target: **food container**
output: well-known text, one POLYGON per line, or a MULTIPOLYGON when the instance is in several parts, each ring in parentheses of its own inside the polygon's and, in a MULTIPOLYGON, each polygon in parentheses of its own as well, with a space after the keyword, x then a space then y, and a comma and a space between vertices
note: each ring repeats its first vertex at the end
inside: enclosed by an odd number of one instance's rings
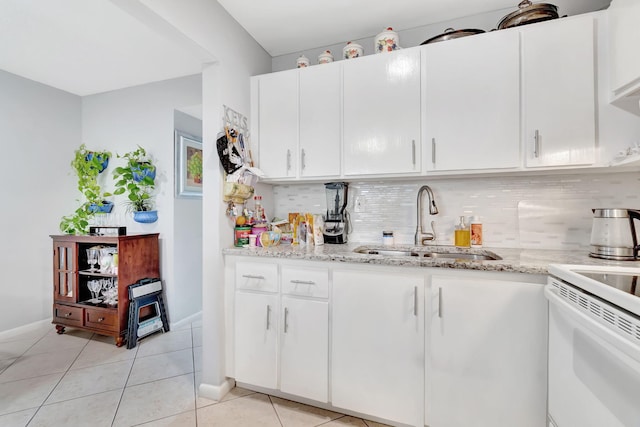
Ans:
POLYGON ((388 27, 388 28, 377 35, 375 39, 375 44, 374 48, 376 53, 389 52, 400 49, 399 44, 399 37, 397 33, 393 31, 392 27, 388 27))
POLYGON ((364 55, 364 51, 362 46, 356 43, 352 43, 350 40, 345 47, 343 49, 343 58, 346 59, 350 59, 360 57, 364 55))
POLYGON ((547 20, 556 19, 559 17, 557 6, 547 3, 540 3, 534 4, 529 0, 523 0, 518 5, 518 10, 509 14, 502 18, 498 25, 497 29, 504 29, 513 27, 547 20))
POLYGON ((239 247, 244 247, 249 245, 249 235, 251 230, 251 226, 236 226, 234 232, 234 246, 239 247))
POLYGON ((467 29, 455 30, 452 28, 447 28, 443 33, 426 40, 421 45, 439 42, 474 35, 486 32, 480 29, 467 29))
POLYGON ((393 246, 394 244, 394 235, 393 231, 383 231, 382 236, 382 242, 384 246, 393 246))
POLYGON ((326 52, 321 53, 318 57, 318 64, 325 64, 330 63, 334 61, 334 57, 333 56, 329 50, 324 51, 326 52))
POLYGON ((256 241, 256 246, 260 247, 261 246, 260 239, 261 234, 268 231, 268 228, 265 226, 259 226, 257 227, 255 226, 251 228, 251 234, 255 235, 257 236, 256 241))
POLYGON ((302 55, 300 55, 297 59, 296 64, 297 62, 297 68, 304 68, 309 66, 310 65, 310 61, 309 60, 306 56, 302 55))
POLYGON ((254 194, 254 188, 250 186, 244 184, 232 182, 225 182, 223 188, 223 200, 227 202, 231 201, 235 203, 244 203, 248 199, 254 194))

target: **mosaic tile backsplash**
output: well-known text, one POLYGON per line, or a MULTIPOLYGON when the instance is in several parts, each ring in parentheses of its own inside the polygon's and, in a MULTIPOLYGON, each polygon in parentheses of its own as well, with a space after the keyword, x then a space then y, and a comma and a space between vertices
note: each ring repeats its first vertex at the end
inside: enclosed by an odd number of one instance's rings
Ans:
MULTIPOLYGON (((434 221, 438 244, 452 245, 454 228, 460 216, 478 215, 483 223, 484 245, 490 247, 550 249, 585 249, 589 247, 593 208, 619 208, 640 209, 640 171, 622 173, 537 176, 453 178, 425 178, 408 181, 349 182, 348 209, 350 216, 351 230, 348 241, 368 243, 382 242, 382 230, 394 231, 395 244, 413 244, 416 227, 417 209, 416 200, 418 188, 426 184, 433 190, 439 214, 431 216, 428 212, 426 197, 423 206, 427 209, 423 216, 426 230, 430 230, 430 222, 434 221)), ((326 197, 324 184, 274 185, 273 190, 275 216, 286 218, 288 212, 326 213, 326 197)))

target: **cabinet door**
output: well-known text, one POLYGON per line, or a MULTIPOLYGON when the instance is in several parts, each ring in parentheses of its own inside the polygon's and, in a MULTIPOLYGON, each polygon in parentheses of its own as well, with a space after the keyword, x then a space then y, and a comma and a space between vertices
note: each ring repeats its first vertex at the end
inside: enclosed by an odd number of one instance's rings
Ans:
POLYGON ((395 174, 408 174, 420 172, 420 147, 421 139, 420 116, 420 52, 416 49, 369 56, 347 61, 343 64, 343 79, 344 113, 343 117, 344 175, 395 174))
POLYGON ((280 389, 284 392, 322 402, 328 402, 328 301, 308 300, 292 297, 282 296, 281 370, 280 381, 280 389))
POLYGON ((519 166, 520 158, 519 35, 514 31, 504 31, 463 38, 442 43, 435 43, 423 47, 423 71, 425 94, 425 132, 430 161, 426 164, 429 170, 462 170, 512 168, 519 166))
POLYGON ((570 18, 542 23, 522 29, 523 47, 523 105, 526 167, 549 166, 580 165, 593 164, 595 155, 595 98, 594 59, 595 41, 594 20, 591 16, 570 18))
POLYGON ((335 271, 333 276, 331 374, 332 402, 334 406, 410 425, 423 425, 423 383, 424 361, 423 354, 424 334, 422 298, 424 285, 424 277, 388 273, 352 271, 335 271))
POLYGON ((450 278, 433 276, 428 301, 432 301, 427 315, 426 400, 426 424, 433 427, 485 426, 489 427, 504 426, 534 427, 545 425, 546 414, 547 305, 543 293, 543 285, 523 283, 450 278))
POLYGON ((267 178, 280 178, 295 177, 297 168, 298 122, 298 69, 264 75, 258 78, 259 150, 259 167, 265 174, 267 178))
POLYGON ((636 0, 613 0, 608 10, 609 20, 611 67, 611 91, 616 92, 624 92, 630 88, 636 88, 640 83, 640 55, 638 55, 638 42, 640 38, 640 3, 636 0))
POLYGON ((77 284, 78 270, 76 254, 76 242, 60 241, 53 240, 53 270, 54 292, 54 301, 62 301, 75 302, 77 293, 77 284))
POLYGON ((277 388, 277 381, 278 375, 277 366, 278 314, 278 294, 262 294, 237 291, 235 297, 235 373, 237 381, 273 389, 277 388))
POLYGON ((335 63, 314 67, 299 69, 299 85, 300 131, 299 174, 301 178, 339 176, 341 163, 341 91, 340 78, 341 64, 335 63))

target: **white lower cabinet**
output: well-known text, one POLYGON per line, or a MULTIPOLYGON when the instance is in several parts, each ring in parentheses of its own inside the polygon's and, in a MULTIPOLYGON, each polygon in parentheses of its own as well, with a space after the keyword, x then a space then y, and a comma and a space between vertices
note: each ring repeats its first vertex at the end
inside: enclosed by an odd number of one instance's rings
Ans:
POLYGON ((331 387, 333 406, 414 426, 423 426, 423 383, 422 374, 424 367, 424 324, 423 309, 424 276, 382 271, 334 270, 333 277, 332 312, 331 387))
POLYGON ((543 294, 543 284, 480 279, 432 276, 427 298, 428 302, 427 316, 425 424, 431 427, 489 426, 494 427, 533 427, 546 425, 547 304, 543 294))

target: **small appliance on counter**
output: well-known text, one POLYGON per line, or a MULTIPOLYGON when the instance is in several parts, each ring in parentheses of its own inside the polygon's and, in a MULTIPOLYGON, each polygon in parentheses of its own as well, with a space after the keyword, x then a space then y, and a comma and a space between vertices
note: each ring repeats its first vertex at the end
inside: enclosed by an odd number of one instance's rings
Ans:
POLYGON ((342 244, 347 242, 347 235, 349 231, 349 213, 346 211, 348 191, 348 183, 344 182, 331 182, 325 184, 327 200, 327 213, 324 221, 323 236, 325 243, 333 244, 342 244))
POLYGON ((638 260, 638 251, 640 247, 638 244, 634 220, 640 220, 640 210, 623 209, 613 208, 602 208, 600 209, 592 209, 594 215, 590 242, 591 246, 590 256, 596 258, 621 261, 632 260, 630 261, 638 260))

